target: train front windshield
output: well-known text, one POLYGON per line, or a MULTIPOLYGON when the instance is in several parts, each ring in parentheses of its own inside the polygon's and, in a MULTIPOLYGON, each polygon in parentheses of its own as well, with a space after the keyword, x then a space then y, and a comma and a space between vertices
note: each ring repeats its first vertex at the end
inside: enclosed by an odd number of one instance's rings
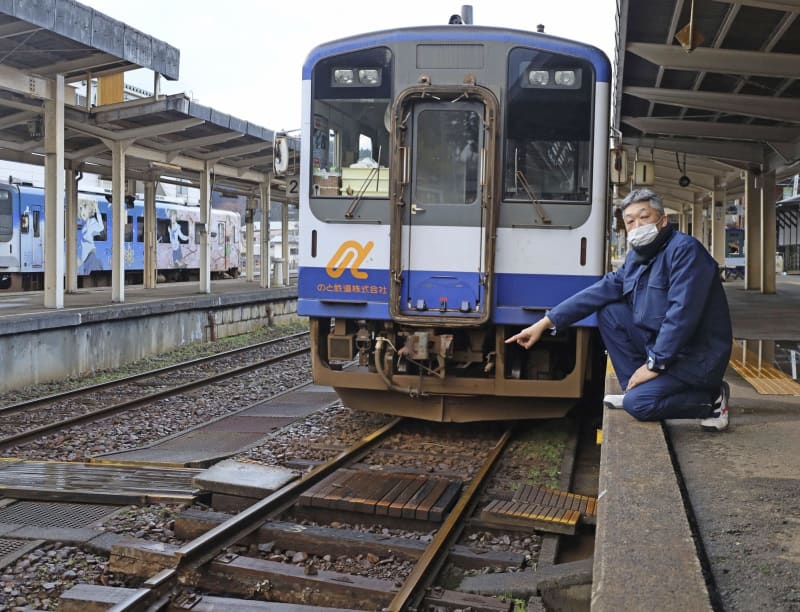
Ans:
POLYGON ((592 113, 594 82, 594 75, 590 63, 575 58, 518 47, 510 53, 508 81, 509 85, 503 184, 505 200, 527 200, 531 197, 541 200, 588 203, 590 198, 592 113))
MULTIPOLYGON (((355 167, 372 168, 377 166, 388 167, 390 152, 387 126, 391 101, 391 54, 387 48, 375 48, 323 60, 315 70, 312 134, 312 172, 318 177, 340 174, 342 168, 355 167)), ((326 184, 320 181, 316 184, 322 188, 318 196, 351 196, 345 191, 324 191, 326 184)))

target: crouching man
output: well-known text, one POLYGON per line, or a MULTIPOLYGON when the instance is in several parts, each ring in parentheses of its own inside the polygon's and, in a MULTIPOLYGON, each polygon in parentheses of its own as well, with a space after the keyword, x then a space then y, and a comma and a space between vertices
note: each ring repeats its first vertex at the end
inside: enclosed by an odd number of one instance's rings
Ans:
POLYGON ((704 429, 720 431, 728 427, 729 386, 723 379, 732 348, 732 335, 730 315, 717 264, 700 242, 670 226, 659 195, 648 189, 639 189, 630 193, 621 204, 630 249, 622 266, 550 310, 542 319, 508 339, 506 343, 517 343, 527 349, 534 345, 546 330, 563 329, 596 311, 601 335, 624 394, 605 396, 607 407, 622 408, 641 421, 682 418, 699 418, 704 429))

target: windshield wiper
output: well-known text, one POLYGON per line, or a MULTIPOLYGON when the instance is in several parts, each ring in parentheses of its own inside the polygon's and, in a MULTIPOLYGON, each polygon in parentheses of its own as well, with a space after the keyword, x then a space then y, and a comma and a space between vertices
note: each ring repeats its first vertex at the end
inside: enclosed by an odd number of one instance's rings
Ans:
POLYGON ((522 186, 528 197, 533 205, 543 224, 551 224, 552 222, 540 202, 536 197, 523 172, 519 170, 515 170, 515 177, 522 186))
POLYGON ((375 191, 379 191, 379 181, 380 177, 379 173, 380 169, 381 147, 379 147, 378 154, 378 163, 376 167, 371 168, 366 178, 362 182, 356 194, 345 213, 345 218, 349 219, 353 217, 372 179, 375 178, 376 182, 375 191))

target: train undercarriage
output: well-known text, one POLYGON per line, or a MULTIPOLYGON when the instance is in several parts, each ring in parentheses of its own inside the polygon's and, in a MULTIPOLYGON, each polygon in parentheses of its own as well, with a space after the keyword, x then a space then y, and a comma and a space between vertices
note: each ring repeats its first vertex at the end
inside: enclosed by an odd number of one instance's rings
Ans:
POLYGON ((554 336, 544 338, 529 351, 503 342, 520 328, 492 325, 469 328, 412 327, 388 321, 311 318, 312 361, 315 384, 333 386, 346 405, 354 409, 445 422, 459 422, 553 418, 562 417, 578 405, 599 405, 603 387, 605 360, 599 336, 594 328, 573 328, 554 336))

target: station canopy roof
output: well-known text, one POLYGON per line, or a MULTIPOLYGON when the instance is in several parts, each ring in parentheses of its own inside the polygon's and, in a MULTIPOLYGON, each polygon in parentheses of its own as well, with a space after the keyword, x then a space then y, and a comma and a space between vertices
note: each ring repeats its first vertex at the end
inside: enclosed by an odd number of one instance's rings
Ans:
POLYGON ((656 187, 673 194, 674 199, 691 202, 693 192, 713 189, 715 177, 730 189, 741 185, 741 170, 776 171, 779 176, 797 172, 800 152, 800 0, 617 0, 618 16, 615 83, 612 99, 615 126, 621 132, 624 148, 642 160, 655 159, 656 187), (677 180, 685 174, 693 180, 688 188, 681 188, 677 180))
MULTIPOLYGON (((146 68, 170 80, 178 79, 180 54, 178 49, 73 0, 0 0, 0 159, 43 165, 43 102, 52 97, 52 77, 62 73, 67 83, 81 81, 139 68, 146 68)), ((240 193, 253 191, 256 185, 268 180, 273 162, 274 131, 196 103, 184 94, 166 96, 157 94, 152 97, 90 108, 66 102, 64 147, 67 167, 110 176, 111 158, 109 143, 120 140, 126 144, 126 174, 129 179, 145 179, 160 175, 196 181, 208 163, 216 188, 240 193)), ((299 147, 289 147, 296 156, 299 147)))

